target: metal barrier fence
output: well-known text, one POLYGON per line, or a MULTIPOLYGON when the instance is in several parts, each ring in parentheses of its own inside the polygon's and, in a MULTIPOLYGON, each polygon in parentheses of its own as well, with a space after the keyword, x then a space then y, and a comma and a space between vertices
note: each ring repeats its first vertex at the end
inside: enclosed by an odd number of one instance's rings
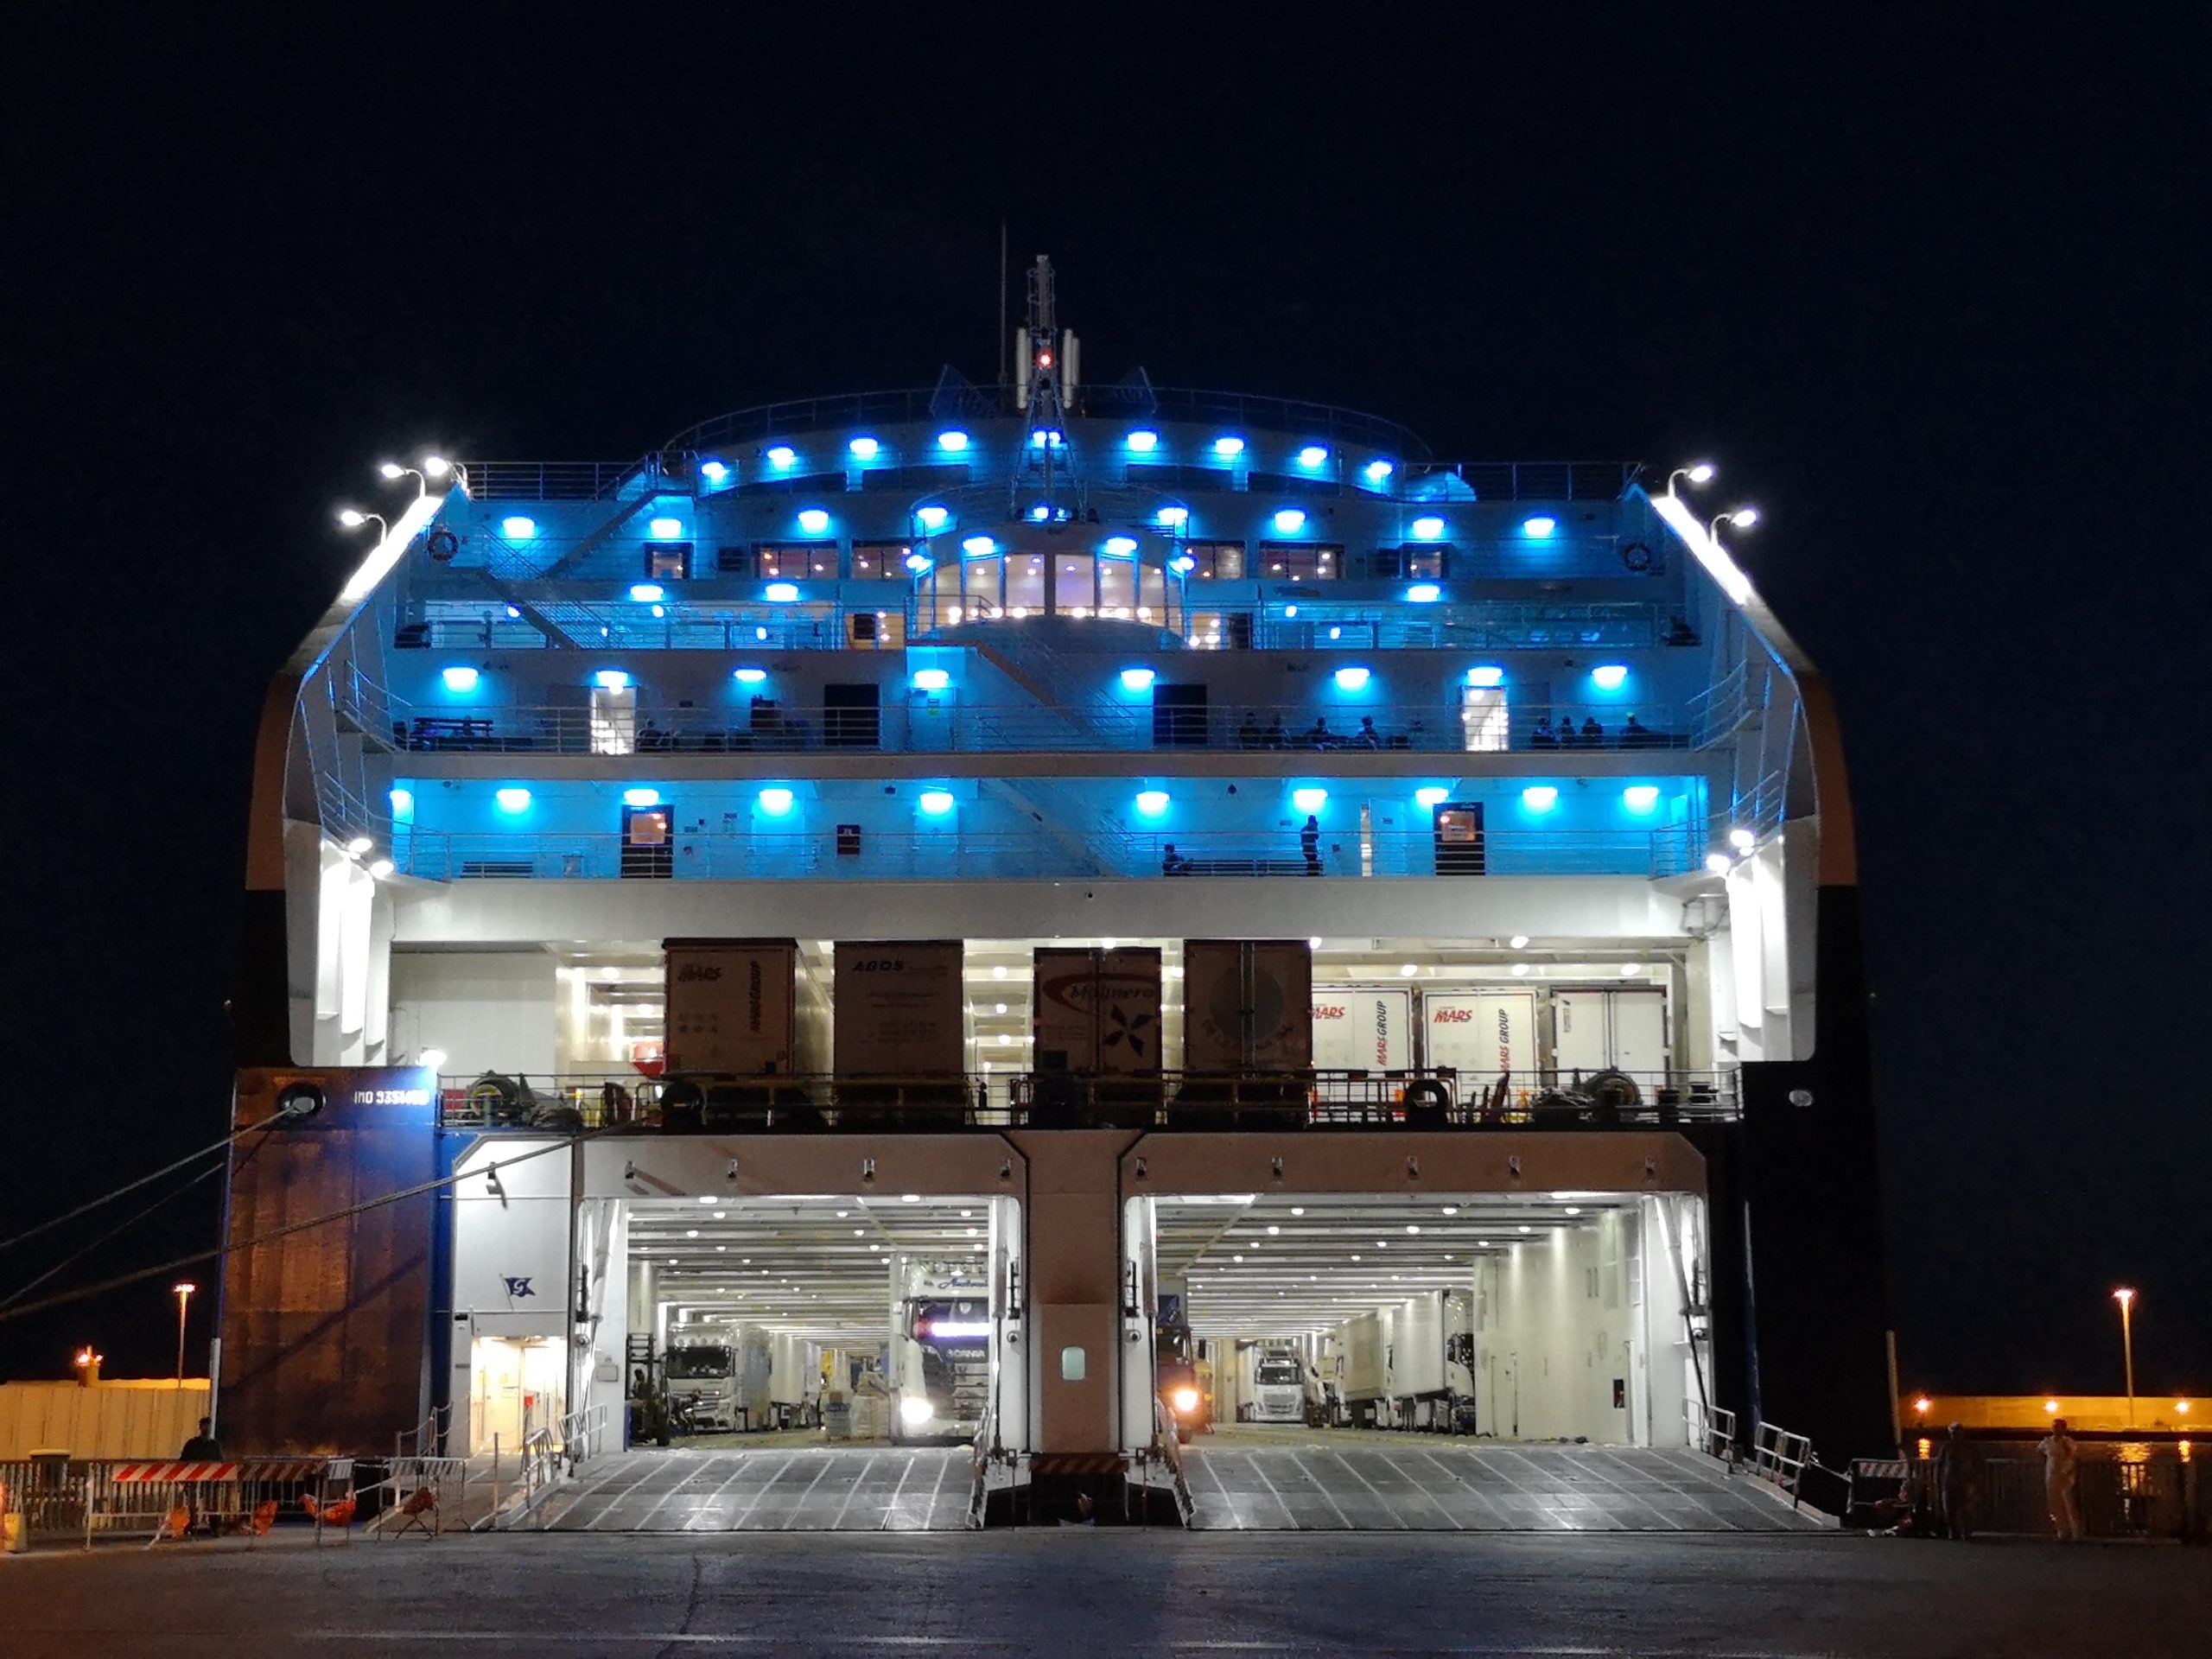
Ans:
POLYGON ((1001 1072, 945 1077, 651 1077, 628 1073, 500 1074, 440 1079, 442 1127, 560 1133, 623 1127, 670 1133, 720 1133, 753 1129, 986 1129, 1095 1126, 1207 1129, 1248 1120, 1255 1127, 1537 1128, 1672 1127, 1685 1122, 1732 1122, 1740 1112, 1738 1074, 1728 1070, 1538 1074, 1526 1080, 1478 1077, 1445 1069, 1428 1071, 1322 1071, 1245 1076, 1173 1071, 1116 1077, 1001 1072))
MULTIPOLYGON (((2194 1448, 2177 1443, 2077 1442, 2075 1497, 2083 1533, 2090 1538, 2171 1538, 2199 1543, 2212 1541, 2212 1483, 2194 1448)), ((1937 1533, 1944 1525, 1936 1462, 1932 1457, 1854 1460, 1850 1471, 1850 1525, 1891 1527, 1909 1517, 1914 1532, 1937 1533)), ((2056 1534, 2042 1459, 2032 1455, 1982 1458, 1972 1516, 1973 1531, 2003 1535, 2052 1536, 2056 1534)))
POLYGON ((354 1491, 353 1459, 250 1458, 227 1460, 33 1459, 0 1464, 0 1482, 9 1512, 19 1516, 30 1542, 79 1538, 87 1548, 98 1538, 236 1534, 259 1538, 288 1515, 332 1516, 333 1530, 352 1521, 361 1499, 354 1491))
POLYGON ((427 1455, 394 1458, 385 1479, 360 1491, 374 1513, 367 1529, 372 1535, 391 1539, 418 1531, 432 1538, 448 1530, 466 1530, 470 1522, 471 1471, 468 1459, 427 1455))
POLYGON ((1752 1446, 1751 1466, 1754 1475, 1772 1484, 1795 1501, 1800 1498, 1803 1473, 1811 1459, 1809 1437, 1789 1432, 1772 1423, 1762 1422, 1756 1427, 1752 1446))

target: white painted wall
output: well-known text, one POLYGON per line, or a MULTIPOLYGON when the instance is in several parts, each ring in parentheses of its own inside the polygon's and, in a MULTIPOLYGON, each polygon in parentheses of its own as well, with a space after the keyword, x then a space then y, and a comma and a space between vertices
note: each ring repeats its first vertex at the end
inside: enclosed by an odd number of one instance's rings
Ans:
POLYGON ((389 1050, 411 1059, 428 1047, 442 1050, 448 1056, 442 1072, 471 1076, 487 1071, 550 1073, 556 1070, 556 962, 549 953, 534 950, 524 951, 430 952, 400 950, 391 955, 389 1050))
POLYGON ((1630 1379, 1638 1323, 1626 1295, 1624 1217, 1605 1211, 1584 1225, 1557 1229, 1511 1246, 1502 1258, 1489 1258, 1478 1266, 1478 1412, 1489 1408, 1484 1431, 1531 1440, 1586 1437, 1602 1445, 1628 1443, 1631 1414, 1612 1405, 1612 1381, 1630 1379))
MULTIPOLYGON (((480 1141, 460 1160, 452 1192, 454 1240, 453 1363, 449 1396, 454 1403, 453 1443, 474 1446, 479 1437, 468 1420, 477 1391, 473 1367, 486 1351, 477 1345, 486 1339, 551 1338, 564 1344, 569 1336, 568 1302, 572 1154, 556 1141, 504 1138, 480 1141), (517 1162, 521 1154, 549 1146, 557 1149, 517 1162), (488 1176, 496 1161, 500 1191, 493 1192, 488 1176)), ((565 1355, 547 1387, 559 1389, 565 1355)))

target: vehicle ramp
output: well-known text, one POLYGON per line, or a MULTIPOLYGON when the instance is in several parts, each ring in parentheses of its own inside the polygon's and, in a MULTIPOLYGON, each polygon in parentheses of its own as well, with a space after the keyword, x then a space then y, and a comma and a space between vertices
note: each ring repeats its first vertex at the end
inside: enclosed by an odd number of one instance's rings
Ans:
POLYGON ((1230 1429, 1201 1438, 1184 1450, 1195 1529, 1281 1530, 1577 1530, 1782 1532, 1825 1530, 1834 1522, 1798 1510, 1773 1488, 1698 1452, 1575 1445, 1522 1445, 1410 1433, 1294 1431, 1262 1440, 1253 1431, 1230 1429))
POLYGON ((967 1528, 973 1483, 972 1454, 968 1446, 921 1446, 805 1445, 734 1449, 639 1449, 590 1461, 571 1480, 550 1489, 524 1514, 510 1515, 501 1524, 504 1530, 655 1532, 955 1530, 967 1528))

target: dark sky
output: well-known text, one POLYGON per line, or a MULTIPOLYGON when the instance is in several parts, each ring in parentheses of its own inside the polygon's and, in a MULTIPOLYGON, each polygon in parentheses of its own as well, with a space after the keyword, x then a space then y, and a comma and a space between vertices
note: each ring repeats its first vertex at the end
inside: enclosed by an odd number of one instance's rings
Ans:
MULTIPOLYGON (((13 49, 5 380, 19 422, 10 473, 5 1109, 0 1236, 221 1135, 250 747, 267 681, 359 556, 329 517, 388 454, 624 459, 703 416, 780 397, 926 383, 944 361, 995 372, 997 236, 1055 257, 1090 373, 1309 397, 1401 417, 1448 457, 1713 459, 1769 515, 1745 562, 1835 685, 1853 768, 1883 1096, 1891 1299, 1909 1387, 2117 1389, 2116 1283, 2137 1284, 2142 1388, 2212 1390, 2212 1101, 2202 1082, 2208 802, 2204 449, 2205 8, 1802 7, 1114 8, 1110 36, 1037 7, 839 8, 817 33, 758 33, 758 8, 245 8, 251 27, 62 3, 13 49)), ((164 1282, 0 1330, 0 1375, 54 1371, 87 1338, 123 1373, 167 1367, 174 1319, 164 1282)), ((204 1185, 61 1276, 74 1283, 211 1242, 217 1220, 204 1185)), ((29 1247, 0 1254, 0 1296, 54 1260, 29 1247)))

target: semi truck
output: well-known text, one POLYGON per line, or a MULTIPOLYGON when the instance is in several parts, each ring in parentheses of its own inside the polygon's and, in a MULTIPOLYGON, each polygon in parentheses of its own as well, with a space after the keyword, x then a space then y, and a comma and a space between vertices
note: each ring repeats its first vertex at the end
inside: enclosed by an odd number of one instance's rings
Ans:
POLYGON ((664 941, 665 1040, 661 1103, 662 1128, 677 1133, 748 1127, 815 1127, 820 1104, 810 1080, 828 1072, 831 1058, 830 1006, 817 978, 796 940, 674 938, 664 941))
POLYGON ((1309 1421, 1307 1376, 1309 1368, 1298 1353, 1287 1349, 1262 1349, 1253 1363, 1250 1394, 1250 1421, 1256 1423, 1300 1424, 1309 1421))
POLYGON ((664 1357, 664 1380, 671 1419, 678 1426, 695 1432, 728 1431, 738 1427, 740 1349, 736 1328, 718 1324, 683 1327, 671 1335, 664 1357))
POLYGON ((894 1444, 975 1440, 988 1414, 991 1395, 991 1304, 988 1283, 981 1264, 898 1257, 893 1262, 894 1295, 889 1347, 890 1435, 894 1444))
POLYGON ((1034 951, 1032 1008, 1033 1065, 1030 1122, 1035 1127, 1071 1127, 1085 1122, 1111 1127, 1119 1113, 1149 1124, 1160 1103, 1162 1060, 1161 952, 1154 948, 1042 948, 1034 951))
POLYGON ((1355 1427, 1427 1430, 1446 1433, 1475 1433, 1472 1298, 1469 1292, 1437 1290, 1421 1293, 1348 1321, 1343 1331, 1343 1405, 1355 1427))

